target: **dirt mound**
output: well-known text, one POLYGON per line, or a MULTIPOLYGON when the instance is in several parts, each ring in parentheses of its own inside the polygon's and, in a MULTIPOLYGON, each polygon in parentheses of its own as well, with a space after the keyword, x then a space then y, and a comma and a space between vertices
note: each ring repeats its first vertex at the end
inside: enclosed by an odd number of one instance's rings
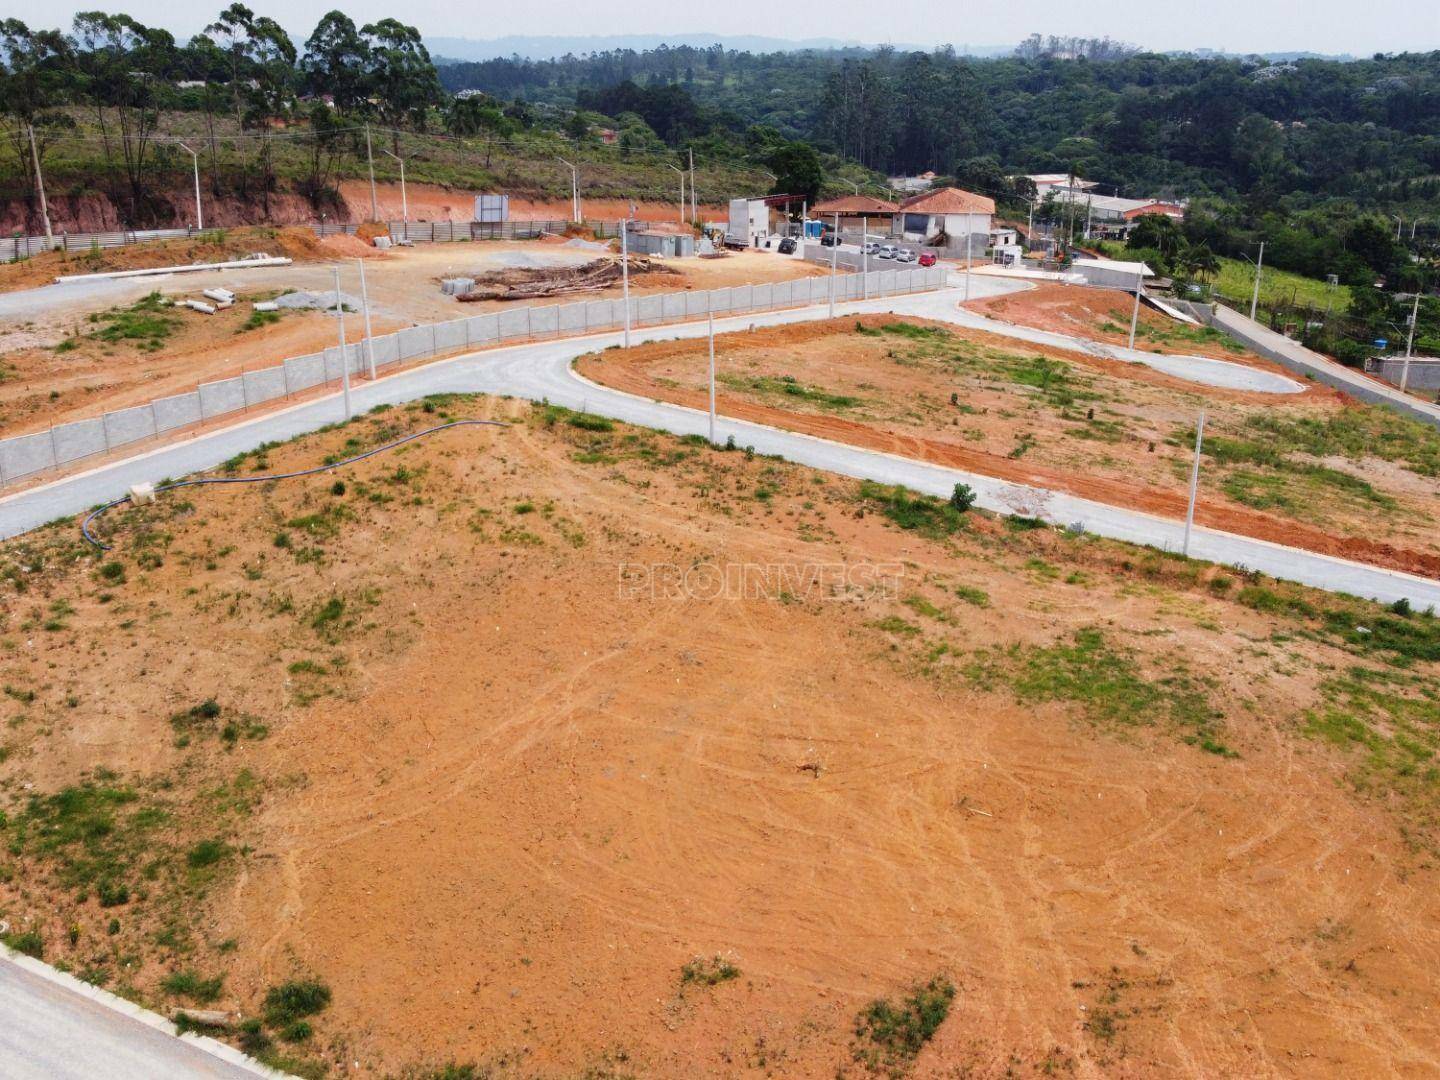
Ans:
POLYGON ((57 276, 229 261, 256 252, 286 257, 302 262, 328 257, 312 229, 294 226, 283 228, 251 228, 212 230, 188 238, 142 243, 114 248, 94 248, 71 252, 55 251, 39 254, 27 260, 0 266, 0 292, 29 288, 52 283, 57 276))
POLYGON ((355 258, 385 258, 385 253, 359 237, 347 233, 329 236, 319 241, 319 249, 332 257, 355 258))
POLYGON ((389 224, 382 222, 365 221, 358 225, 354 235, 367 242, 379 236, 390 236, 389 224))

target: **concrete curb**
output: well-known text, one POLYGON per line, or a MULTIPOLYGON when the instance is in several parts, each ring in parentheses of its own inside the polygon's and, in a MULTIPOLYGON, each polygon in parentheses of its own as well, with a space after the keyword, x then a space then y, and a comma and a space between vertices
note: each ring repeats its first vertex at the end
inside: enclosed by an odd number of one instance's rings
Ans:
POLYGON ((289 1075, 269 1068, 235 1048, 211 1037, 190 1032, 181 1033, 173 1022, 156 1013, 108 991, 83 981, 30 956, 17 952, 0 943, 0 963, 9 963, 51 984, 155 1030, 174 1037, 228 1064, 257 1076, 277 1080, 294 1080, 289 1075))

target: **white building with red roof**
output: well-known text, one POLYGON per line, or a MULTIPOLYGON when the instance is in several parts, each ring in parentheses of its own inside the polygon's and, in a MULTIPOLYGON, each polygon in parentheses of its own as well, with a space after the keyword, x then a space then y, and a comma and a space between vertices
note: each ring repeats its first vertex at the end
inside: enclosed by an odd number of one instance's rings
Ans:
POLYGON ((952 187, 946 187, 910 198, 901 203, 898 216, 900 237, 905 240, 940 249, 952 255, 964 255, 968 236, 971 254, 977 258, 984 257, 988 245, 995 211, 995 202, 990 198, 952 187))

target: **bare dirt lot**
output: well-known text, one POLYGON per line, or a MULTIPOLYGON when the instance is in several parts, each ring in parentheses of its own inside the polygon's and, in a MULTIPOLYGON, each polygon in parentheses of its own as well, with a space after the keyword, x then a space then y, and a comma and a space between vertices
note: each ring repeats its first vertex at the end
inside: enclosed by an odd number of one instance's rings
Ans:
MULTIPOLYGON (((1091 340, 1127 345, 1134 296, 1117 290, 1047 283, 1024 291, 972 301, 965 306, 981 314, 1014 324, 1083 337, 1091 340)), ((1273 368, 1274 364, 1246 350, 1241 344, 1212 328, 1189 326, 1142 304, 1137 325, 1136 348, 1156 352, 1198 355, 1273 368)))
POLYGON ((1421 1075, 1439 1070, 1436 702, 1440 623, 1011 520, 559 411, 478 399, 417 402, 233 463, 238 477, 310 465, 455 416, 505 417, 511 427, 454 429, 338 472, 289 482, 199 489, 105 519, 110 554, 87 550, 70 523, 0 546, 0 808, 0 912, 12 943, 161 1008, 208 1007, 250 1019, 235 1039, 276 1064, 313 1075, 418 1075, 452 1062, 489 1076, 1421 1075), (748 587, 719 587, 741 565, 748 587))
MULTIPOLYGON (((1314 385, 1298 395, 1259 394, 1200 387, 1138 365, 1021 343, 987 334, 878 316, 725 335, 718 341, 718 409, 723 413, 1176 517, 1185 516, 1196 415, 1207 408, 1208 451, 1197 519, 1215 527, 1440 577, 1440 547, 1433 529, 1440 502, 1434 479, 1440 469, 1440 438, 1432 430, 1314 385)), ((577 367, 588 378, 638 394, 707 408, 707 346, 693 341, 656 343, 582 358, 577 367)))
MULTIPOLYGON (((318 242, 308 233, 309 244, 293 244, 294 266, 205 272, 123 281, 95 295, 68 285, 64 304, 38 311, 21 304, 12 318, 0 317, 0 434, 15 434, 192 389, 196 384, 263 367, 337 343, 335 319, 322 313, 291 313, 276 323, 237 333, 250 315, 249 301, 288 290, 333 291, 332 265, 342 266, 341 291, 358 298, 360 289, 352 247, 368 252, 365 267, 375 333, 507 307, 500 302, 460 304, 439 290, 440 279, 517 266, 569 266, 594 260, 596 252, 537 242, 495 242, 422 245, 381 253, 345 236, 318 242), (144 336, 97 341, 95 318, 126 310, 154 292, 171 299, 200 298, 203 289, 219 286, 231 289, 243 298, 232 310, 213 317, 176 309, 171 316, 175 331, 159 338, 144 336)), ((630 282, 635 295, 678 289, 706 289, 816 275, 820 267, 754 250, 715 260, 694 258, 667 261, 668 272, 637 275, 630 282)), ((206 253, 172 250, 164 256, 137 246, 124 252, 148 266, 194 261, 206 253)), ((356 316, 348 324, 349 340, 358 340, 363 326, 356 316)), ((616 297, 621 291, 618 285, 584 297, 616 297)), ((563 296, 512 303, 561 304, 563 296)))

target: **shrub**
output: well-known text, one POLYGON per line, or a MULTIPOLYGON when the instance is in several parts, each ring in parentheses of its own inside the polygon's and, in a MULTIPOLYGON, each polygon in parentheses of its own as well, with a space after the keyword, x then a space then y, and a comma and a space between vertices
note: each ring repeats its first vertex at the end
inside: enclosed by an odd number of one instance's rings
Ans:
POLYGON ((949 500, 949 505, 957 511, 963 513, 972 508, 976 499, 975 491, 968 485, 963 483, 956 483, 949 500))
POLYGON ((924 985, 916 986, 897 1007, 884 998, 873 1002, 856 1018, 854 1059, 874 1070, 884 1068, 896 1074, 904 1071, 945 1020, 956 991, 949 978, 937 975, 924 985))
POLYGON ((265 1020, 271 1027, 283 1029, 306 1017, 314 1015, 324 1010, 331 1001, 331 991, 324 983, 312 980, 293 980, 270 988, 264 1000, 263 1011, 265 1020))

